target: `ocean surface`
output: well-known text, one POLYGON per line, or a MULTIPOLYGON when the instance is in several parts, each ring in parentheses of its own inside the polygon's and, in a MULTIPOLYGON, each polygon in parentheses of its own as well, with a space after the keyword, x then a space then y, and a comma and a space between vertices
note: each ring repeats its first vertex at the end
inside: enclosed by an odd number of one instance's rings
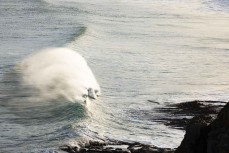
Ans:
POLYGON ((83 143, 89 140, 112 139, 128 141, 137 141, 162 147, 178 147, 183 137, 184 131, 168 127, 154 120, 166 114, 157 113, 154 109, 169 104, 194 100, 213 100, 228 101, 229 95, 229 0, 223 0, 92 0, 0 0, 0 153, 53 152, 61 145, 83 143), (82 72, 68 65, 78 60, 73 56, 65 54, 51 55, 45 53, 41 56, 36 56, 42 49, 59 47, 69 48, 82 55, 91 69, 101 89, 101 96, 95 100, 89 100, 85 103, 74 99, 75 86, 70 84, 80 84, 85 75, 76 80, 73 76, 82 72), (29 61, 26 68, 30 67, 28 73, 22 73, 17 69, 23 61, 29 61), (51 70, 42 71, 44 67, 39 67, 45 62, 55 67, 51 70), (39 85, 39 91, 24 86, 25 83, 39 85), (64 61, 69 64, 62 65, 59 61, 64 61), (152 103, 151 100, 159 103, 152 103))

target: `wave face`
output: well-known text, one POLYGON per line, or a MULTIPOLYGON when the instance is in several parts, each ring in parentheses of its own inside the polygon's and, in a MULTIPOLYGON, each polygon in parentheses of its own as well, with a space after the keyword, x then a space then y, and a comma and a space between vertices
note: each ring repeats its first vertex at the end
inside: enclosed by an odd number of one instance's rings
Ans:
POLYGON ((97 114, 94 110, 97 106, 93 104, 98 95, 100 95, 100 87, 95 78, 95 77, 84 58, 79 53, 67 48, 49 48, 37 52, 28 57, 26 57, 15 66, 6 67, 7 71, 3 76, 1 82, 0 107, 1 105, 0 112, 2 113, 1 124, 0 131, 4 131, 1 136, 0 141, 3 142, 0 151, 1 152, 29 152, 33 150, 33 152, 42 152, 46 150, 52 151, 52 148, 56 149, 60 145, 63 139, 66 143, 72 139, 82 141, 86 141, 85 134, 88 130, 87 125, 91 116, 90 113, 97 114), (31 143, 24 145, 20 143, 28 141, 31 143))
POLYGON ((75 101, 82 102, 87 100, 88 96, 96 98, 97 97, 94 92, 96 91, 96 94, 100 94, 100 88, 92 72, 87 63, 81 55, 74 51, 70 49, 64 48, 54 48, 52 49, 46 49, 39 52, 27 58, 17 65, 17 70, 21 76, 22 85, 30 89, 28 90, 34 89, 36 93, 34 94, 37 98, 45 100, 50 99, 56 99, 60 97, 64 97, 70 101, 75 101))

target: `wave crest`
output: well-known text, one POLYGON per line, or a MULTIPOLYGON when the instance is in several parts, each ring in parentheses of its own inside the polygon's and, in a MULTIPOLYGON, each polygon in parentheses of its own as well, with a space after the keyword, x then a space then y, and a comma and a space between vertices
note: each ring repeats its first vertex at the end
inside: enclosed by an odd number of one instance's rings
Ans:
POLYGON ((95 99, 100 93, 100 88, 92 72, 84 58, 78 53, 70 49, 66 48, 49 48, 51 49, 46 49, 39 52, 25 59, 17 65, 17 70, 20 72, 22 80, 22 85, 33 89, 37 92, 34 94, 40 98, 50 99, 54 99, 60 97, 66 98, 71 101, 85 101, 88 96, 92 95, 96 97, 90 97, 95 99))

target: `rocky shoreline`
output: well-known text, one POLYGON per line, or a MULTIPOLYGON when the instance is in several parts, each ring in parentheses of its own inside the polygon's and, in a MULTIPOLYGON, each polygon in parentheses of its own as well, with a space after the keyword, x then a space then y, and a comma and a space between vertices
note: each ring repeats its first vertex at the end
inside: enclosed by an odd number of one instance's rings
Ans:
POLYGON ((162 108, 157 108, 156 111, 168 114, 168 117, 161 118, 156 121, 164 124, 173 128, 186 129, 186 133, 184 138, 180 146, 176 149, 164 148, 160 148, 155 146, 142 144, 137 142, 126 142, 113 140, 109 140, 105 142, 91 141, 83 146, 79 147, 66 145, 60 147, 60 150, 70 153, 229 153, 229 103, 217 101, 190 101, 190 102, 168 105, 162 108))
POLYGON ((89 143, 84 146, 80 147, 65 145, 66 146, 61 146, 60 149, 69 153, 174 153, 174 149, 164 148, 159 148, 155 146, 147 145, 136 142, 133 143, 120 141, 110 142, 106 142, 90 141, 89 143))
POLYGON ((160 113, 164 113, 161 118, 160 115, 156 121, 155 119, 155 122, 159 122, 164 124, 172 128, 180 129, 185 130, 187 125, 191 122, 192 122, 192 118, 197 118, 203 122, 209 123, 213 121, 213 120, 226 103, 227 102, 217 101, 199 101, 195 100, 197 101, 192 101, 175 104, 170 104, 163 107, 156 108, 156 111, 160 113))

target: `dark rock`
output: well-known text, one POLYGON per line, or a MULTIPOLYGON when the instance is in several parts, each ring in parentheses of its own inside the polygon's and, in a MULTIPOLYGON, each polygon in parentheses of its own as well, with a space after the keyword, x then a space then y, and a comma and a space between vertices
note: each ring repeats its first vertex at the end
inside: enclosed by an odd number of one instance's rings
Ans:
POLYGON ((149 102, 154 103, 159 105, 161 103, 151 100, 146 100, 149 102))
POLYGON ((67 151, 65 152, 72 153, 78 153, 78 149, 79 151, 78 147, 74 146, 74 147, 66 145, 62 145, 64 146, 60 146, 60 150, 67 151))
POLYGON ((87 153, 87 149, 83 148, 82 149, 81 148, 79 152, 82 153, 87 153))
POLYGON ((130 150, 127 149, 117 148, 112 152, 115 153, 131 153, 130 150))
MULTIPOLYGON (((156 122, 160 122, 164 124, 173 128, 179 129, 183 129, 185 130, 191 119, 195 116, 204 117, 205 114, 207 114, 214 118, 215 116, 216 118, 217 114, 226 102, 218 101, 189 101, 191 102, 187 102, 175 104, 171 104, 164 107, 158 108, 155 110, 160 113, 165 113, 161 115, 162 117, 159 116, 156 122)), ((208 119, 201 119, 204 121, 208 121, 208 119)))
MULTIPOLYGON (((199 117, 195 117, 191 120, 186 129, 186 132, 185 137, 182 142, 180 147, 175 151, 178 153, 185 153, 183 152, 192 153, 205 153, 204 150, 206 150, 206 142, 205 138, 207 137, 207 132, 210 130, 208 130, 206 121, 204 121, 202 117, 198 116, 199 117)), ((207 118, 209 117, 205 117, 203 118, 207 118)))
POLYGON ((95 142, 90 142, 84 146, 81 147, 81 149, 73 149, 76 147, 71 146, 67 146, 67 145, 60 147, 60 149, 69 153, 172 153, 175 151, 172 149, 159 148, 155 146, 146 145, 136 142, 130 143, 132 142, 127 142, 112 140, 108 142, 101 142, 93 141, 95 142), (113 147, 104 147, 108 145, 115 146, 113 147), (123 149, 123 145, 127 145, 127 147, 123 149))
POLYGON ((103 153, 102 150, 97 150, 91 149, 86 151, 88 152, 86 153, 101 153, 102 152, 103 153))
POLYGON ((207 152, 210 153, 229 153, 229 102, 220 112, 217 118, 209 127, 211 129, 208 134, 208 138, 207 141, 208 143, 207 148, 207 152))
POLYGON ((215 120, 212 122, 213 118, 210 116, 198 116, 193 118, 190 122, 187 127, 185 136, 183 140, 180 145, 175 152, 176 153, 229 153, 229 104, 228 102, 220 112, 215 120), (211 122, 211 124, 208 123, 211 122))

